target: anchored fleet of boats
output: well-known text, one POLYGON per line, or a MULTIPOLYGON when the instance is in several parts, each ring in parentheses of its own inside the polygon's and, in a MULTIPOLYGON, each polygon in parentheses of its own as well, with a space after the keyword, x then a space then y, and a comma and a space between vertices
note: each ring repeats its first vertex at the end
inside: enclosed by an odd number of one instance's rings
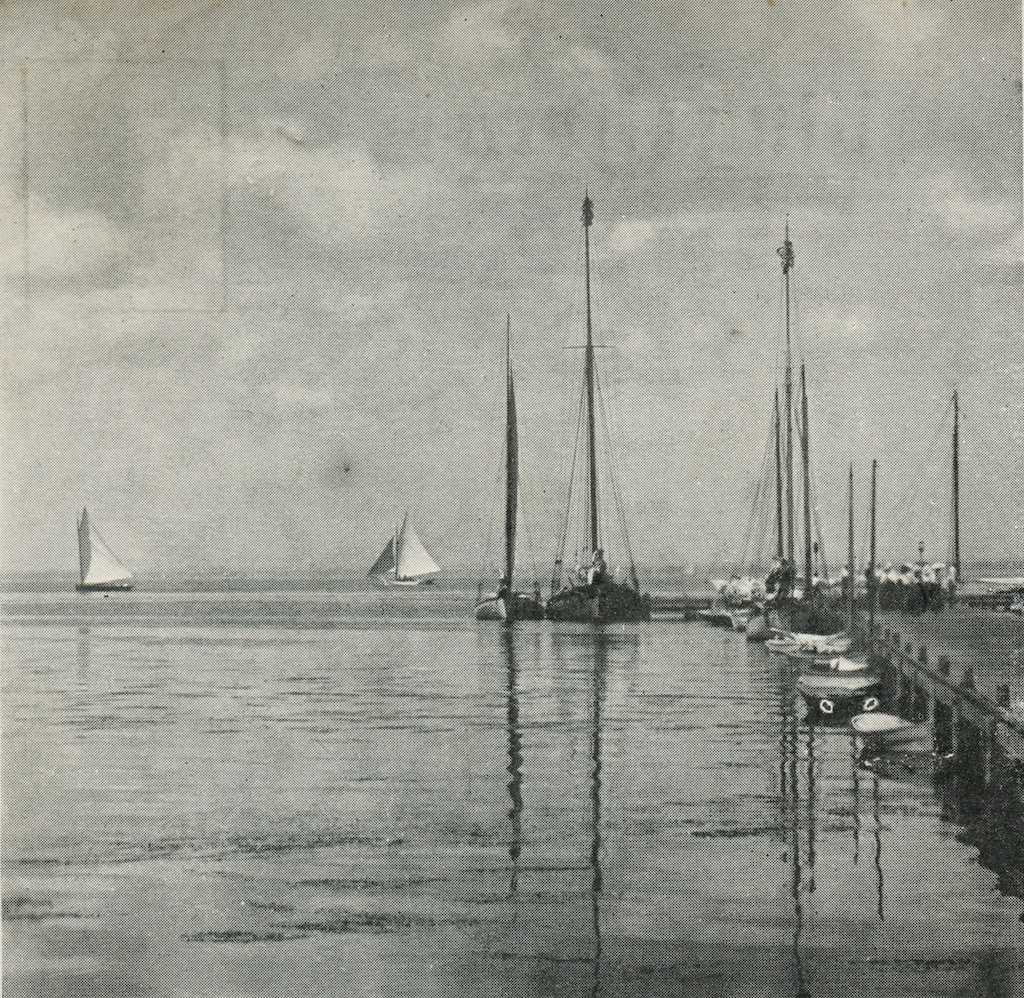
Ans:
MULTIPOLYGON (((708 622, 745 632, 748 640, 765 642, 768 651, 785 655, 804 669, 795 685, 812 706, 829 713, 841 702, 857 702, 868 711, 878 704, 872 692, 878 680, 855 644, 856 606, 869 604, 869 634, 880 590, 884 601, 914 602, 910 597, 892 596, 900 580, 878 570, 875 555, 875 466, 872 471, 871 554, 862 576, 857 575, 853 546, 853 467, 849 483, 849 549, 846 567, 838 584, 829 581, 824 555, 816 541, 811 477, 809 405, 805 364, 801 363, 797 381, 792 338, 791 281, 797 259, 787 226, 780 250, 785 300, 784 361, 775 393, 772 429, 751 516, 771 525, 773 566, 764 578, 755 577, 760 552, 746 566, 746 576, 716 583, 717 597, 699 616, 708 622)), ((503 542, 500 572, 491 592, 480 589, 474 615, 481 620, 549 619, 601 623, 649 620, 651 597, 641 591, 633 558, 596 361, 592 310, 591 245, 594 205, 585 195, 582 211, 585 319, 577 429, 567 487, 565 512, 548 597, 543 600, 536 579, 528 592, 517 588, 515 576, 520 505, 520 453, 512 352, 512 317, 506 320, 503 542), (610 568, 609 548, 616 544, 614 565, 626 567, 610 568), (609 525, 618 514, 618 531, 613 540, 609 525)), ((405 515, 367 574, 377 586, 410 590, 433 582, 440 569, 405 515)), ((78 525, 81 592, 131 590, 132 576, 111 551, 83 509, 78 525)), ((959 579, 958 444, 959 413, 956 392, 953 397, 953 556, 950 566, 918 566, 921 605, 936 610, 952 595, 952 579, 959 579), (944 568, 946 593, 936 574, 944 568)), ((1024 579, 983 581, 1018 584, 1024 593, 1024 579)))

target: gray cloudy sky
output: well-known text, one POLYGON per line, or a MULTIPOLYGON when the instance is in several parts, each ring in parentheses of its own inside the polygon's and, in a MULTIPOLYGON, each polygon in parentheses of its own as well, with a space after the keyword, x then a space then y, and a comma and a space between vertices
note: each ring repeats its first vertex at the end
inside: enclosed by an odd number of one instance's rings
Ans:
POLYGON ((781 279, 776 252, 787 213, 797 249, 797 328, 809 367, 816 472, 828 531, 841 538, 841 502, 829 504, 847 461, 882 460, 883 546, 899 557, 921 537, 945 549, 947 490, 936 420, 958 384, 965 412, 965 546, 970 554, 1024 556, 1024 316, 1022 312, 1020 7, 1010 0, 954 4, 932 0, 729 0, 614 3, 365 4, 77 2, 25 3, 4 30, 2 168, 5 371, 2 548, 7 569, 73 568, 75 510, 87 503, 115 548, 139 571, 365 569, 406 506, 439 562, 470 564, 495 508, 504 314, 516 333, 530 532, 547 563, 558 515, 568 447, 566 367, 579 361, 581 271, 580 200, 587 185, 596 203, 597 328, 616 427, 639 561, 697 561, 737 547, 750 514, 745 494, 765 446, 781 322, 781 279))

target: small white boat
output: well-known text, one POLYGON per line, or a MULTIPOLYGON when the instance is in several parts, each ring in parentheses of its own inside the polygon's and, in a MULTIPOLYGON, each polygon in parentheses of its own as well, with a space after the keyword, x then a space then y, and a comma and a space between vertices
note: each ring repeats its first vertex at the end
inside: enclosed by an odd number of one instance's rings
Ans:
POLYGON ((400 527, 371 568, 367 575, 378 584, 384 586, 409 587, 432 583, 440 568, 428 553, 411 525, 406 514, 400 527))
POLYGON ((729 614, 732 630, 739 632, 746 632, 750 615, 750 610, 739 610, 737 611, 731 611, 729 614))
POLYGON ((865 672, 871 669, 870 664, 864 660, 853 659, 843 656, 833 657, 815 657, 812 662, 812 668, 822 673, 842 673, 847 674, 865 672))
POLYGON ((102 592, 126 591, 133 589, 133 576, 118 560, 90 520, 87 509, 83 509, 77 525, 80 560, 80 582, 75 588, 81 592, 97 591, 102 592))
POLYGON ((820 674, 804 673, 797 679, 796 686, 797 690, 807 696, 817 696, 827 694, 834 696, 855 696, 880 685, 880 677, 875 674, 820 674))
POLYGON ((934 737, 931 727, 926 723, 913 722, 894 715, 883 713, 856 714, 849 722, 856 733, 864 737, 870 744, 903 752, 931 752, 934 747, 934 737))

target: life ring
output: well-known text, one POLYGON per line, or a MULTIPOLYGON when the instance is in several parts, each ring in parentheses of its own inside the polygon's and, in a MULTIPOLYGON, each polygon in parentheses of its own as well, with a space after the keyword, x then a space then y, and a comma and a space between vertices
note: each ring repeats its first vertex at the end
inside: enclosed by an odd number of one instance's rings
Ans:
POLYGON ((833 714, 835 707, 834 702, 826 698, 824 698, 819 701, 818 706, 821 713, 828 715, 833 714))
POLYGON ((880 705, 880 702, 878 698, 874 696, 870 696, 865 699, 863 703, 863 708, 865 712, 869 712, 877 710, 880 705))

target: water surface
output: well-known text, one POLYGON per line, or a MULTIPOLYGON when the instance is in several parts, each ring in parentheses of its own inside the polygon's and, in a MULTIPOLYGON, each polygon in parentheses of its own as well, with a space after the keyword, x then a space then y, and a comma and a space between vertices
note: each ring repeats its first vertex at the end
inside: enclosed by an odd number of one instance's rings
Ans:
POLYGON ((4 635, 4 985, 10 996, 391 995, 1017 995, 1022 993, 1021 857, 1011 848, 1018 811, 968 797, 956 786, 880 776, 856 763, 857 745, 844 729, 809 725, 786 666, 736 635, 674 620, 605 628, 525 622, 510 628, 467 620, 469 595, 277 592, 8 596, 4 635))

